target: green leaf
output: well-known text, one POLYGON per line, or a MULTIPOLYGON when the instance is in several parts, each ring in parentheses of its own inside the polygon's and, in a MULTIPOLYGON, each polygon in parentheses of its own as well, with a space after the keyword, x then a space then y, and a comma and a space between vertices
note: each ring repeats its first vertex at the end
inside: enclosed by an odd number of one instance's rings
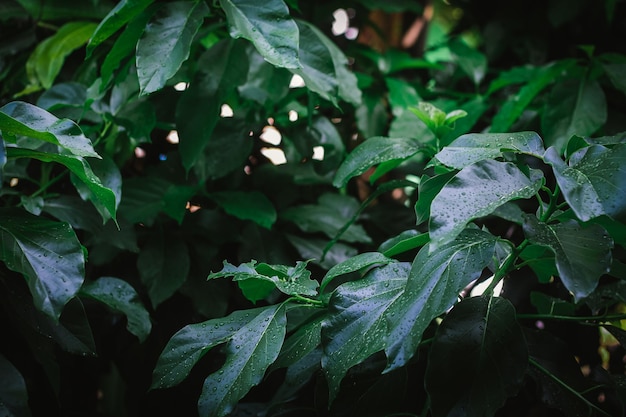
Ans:
POLYGON ((421 99, 414 87, 405 81, 390 77, 386 77, 384 79, 389 95, 388 97, 392 112, 395 117, 398 117, 405 113, 409 107, 417 106, 421 99))
POLYGON ((89 58, 97 46, 108 39, 127 23, 143 12, 154 0, 121 0, 108 14, 99 24, 92 35, 87 46, 87 58, 89 58))
POLYGON ((435 158, 445 165, 457 169, 462 169, 479 161, 486 159, 502 158, 504 152, 512 152, 530 155, 541 158, 545 152, 542 141, 538 134, 534 132, 517 132, 509 134, 470 134, 462 135, 435 155, 435 158))
MULTIPOLYGON (((102 186, 112 192, 115 198, 115 211, 121 202, 122 177, 120 172, 114 161, 110 157, 105 157, 101 159, 92 160, 90 164, 93 173, 100 181, 102 186)), ((71 178, 73 184, 77 190, 82 199, 91 201, 100 214, 105 223, 110 217, 110 213, 107 207, 101 203, 99 197, 91 190, 95 187, 84 182, 75 174, 71 178)))
POLYGON ((205 379, 202 391, 198 401, 198 408, 200 416, 223 417, 230 413, 239 400, 254 386, 260 383, 267 369, 277 358, 281 349, 286 333, 286 318, 284 305, 280 304, 263 308, 259 314, 254 317, 240 329, 232 335, 225 347, 226 361, 220 370, 210 375, 205 379))
POLYGON ((105 208, 114 220, 116 216, 116 197, 113 191, 103 185, 100 180, 93 172, 90 166, 85 159, 79 156, 47 153, 18 148, 11 148, 8 150, 10 158, 31 158, 40 160, 46 162, 56 162, 65 166, 83 182, 92 194, 92 197, 105 208))
POLYGON ((308 355, 318 349, 321 343, 321 329, 324 316, 320 316, 296 329, 285 341, 280 352, 279 356, 272 366, 272 370, 283 367, 289 367, 300 361, 308 355))
POLYGON ((210 198, 213 200, 229 214, 243 220, 250 220, 265 228, 270 229, 275 222, 277 217, 276 211, 270 200, 263 194, 257 191, 248 192, 240 191, 224 191, 210 194, 210 198))
POLYGON ((395 237, 389 239, 381 244, 378 249, 386 256, 390 257, 402 253, 409 251, 422 246, 429 242, 430 238, 428 233, 420 233, 415 230, 406 230, 395 237))
POLYGON ((209 12, 205 2, 180 1, 164 4, 151 19, 137 45, 136 59, 137 71, 140 87, 140 95, 145 95, 161 89, 170 78, 174 76, 184 62, 188 58, 192 41, 202 23, 204 18, 209 12))
POLYGON ((216 126, 202 153, 198 156, 192 171, 198 176, 200 181, 212 180, 224 177, 237 169, 243 169, 249 157, 253 150, 254 142, 250 137, 244 123, 233 123, 233 119, 222 119, 216 126), (219 158, 214 157, 219 154, 219 158))
POLYGON ((144 342, 150 333, 152 327, 149 314, 143 305, 136 291, 130 284, 123 280, 112 277, 101 277, 95 281, 84 285, 80 290, 80 294, 98 300, 113 309, 121 312, 127 317, 127 328, 129 332, 138 337, 140 342, 144 342))
POLYGON ((578 84, 571 82, 558 83, 551 91, 542 114, 541 124, 545 142, 547 146, 553 146, 562 151, 572 135, 587 136, 594 133, 605 124, 607 117, 607 105, 605 95, 599 83, 594 80, 584 79, 578 84))
POLYGON ((420 151, 420 146, 415 140, 407 138, 390 138, 377 136, 379 137, 371 137, 351 151, 337 171, 333 180, 334 187, 344 187, 350 179, 363 173, 373 166, 385 162, 393 160, 404 160, 414 155, 420 151))
POLYGON ((82 247, 70 225, 41 218, 17 209, 3 208, 0 212, 0 258, 10 270, 23 274, 27 282, 36 307, 54 319, 58 319, 65 305, 78 291, 83 282, 85 269, 82 247))
POLYGON ((0 108, 0 129, 6 141, 10 137, 25 136, 34 138, 57 145, 77 156, 100 158, 93 148, 91 142, 74 122, 68 119, 60 119, 48 112, 38 107, 28 103, 17 101, 6 104, 0 108))
POLYGON ((430 211, 432 202, 436 196, 440 193, 444 186, 455 176, 455 171, 442 174, 431 177, 426 176, 428 175, 423 175, 420 180, 418 188, 418 199, 415 205, 416 221, 416 225, 419 225, 426 221, 430 218, 430 211))
POLYGON ((372 270, 362 279, 342 284, 334 291, 329 303, 328 318, 322 323, 322 343, 324 347, 324 354, 322 358, 322 366, 326 374, 330 393, 329 403, 336 397, 341 381, 351 367, 363 361, 373 354, 385 348, 385 336, 387 332, 387 322, 385 316, 390 305, 402 294, 410 268, 409 264, 395 262, 372 270))
POLYGON ((178 384, 186 378, 193 367, 211 348, 228 341, 249 322, 263 312, 265 308, 258 308, 241 311, 235 311, 226 317, 208 320, 200 323, 187 325, 172 336, 163 350, 154 369, 151 389, 169 388, 178 384))
POLYGON ((4 355, 0 354, 0 378, 3 382, 0 388, 0 415, 8 417, 26 417, 31 415, 28 403, 28 393, 25 381, 23 377, 19 371, 4 355))
POLYGON ((32 83, 36 85, 41 85, 44 89, 49 89, 60 72, 66 59, 72 52, 85 44, 92 35, 96 27, 96 23, 86 22, 71 22, 64 25, 52 36, 39 43, 26 64, 27 72, 32 83))
POLYGON ((486 159, 464 168, 446 184, 432 202, 430 211, 431 215, 429 226, 431 241, 431 250, 454 239, 465 227, 471 220, 491 214, 496 208, 509 201, 517 199, 528 199, 535 195, 543 184, 543 176, 540 170, 530 170, 531 178, 527 177, 517 166, 511 163, 486 159))
POLYGON ((611 64, 607 63, 602 65, 607 75, 614 87, 626 94, 626 63, 613 63, 611 64))
POLYGON ((524 224, 524 232, 527 238, 533 243, 545 246, 552 250, 556 257, 556 264, 559 275, 566 288, 573 293, 577 301, 591 293, 596 287, 601 276, 609 272, 612 260, 613 241, 602 226, 594 224, 583 227, 574 221, 553 225, 540 222, 533 216, 528 215, 524 224))
POLYGON ((528 363, 528 350, 522 329, 516 319, 514 306, 507 300, 497 297, 474 297, 462 301, 450 311, 437 330, 430 352, 425 378, 425 386, 431 402, 431 410, 434 417, 455 415, 474 416, 493 416, 508 398, 515 395, 523 385, 528 363))
POLYGON ((493 263, 498 254, 503 254, 510 251, 509 245, 504 245, 494 235, 475 229, 465 229, 455 240, 440 247, 436 251, 432 251, 429 243, 421 249, 413 262, 404 293, 389 307, 387 315, 388 329, 385 334, 386 344, 385 350, 388 360, 387 372, 405 365, 418 348, 423 333, 432 320, 446 311, 455 304, 462 289, 480 276, 484 268, 493 263))
POLYGON ((626 190, 626 144, 619 144, 612 148, 608 148, 598 145, 593 145, 575 152, 570 158, 569 165, 560 158, 556 149, 552 147, 547 150, 544 156, 545 161, 551 165, 558 184, 566 201, 580 220, 586 221, 605 214, 614 217, 620 217, 626 210, 626 194, 617 190, 626 190))
POLYGON ((269 0, 264 2, 262 8, 255 0, 220 0, 221 5, 227 17, 230 29, 230 33, 233 38, 238 38, 242 37, 251 41, 262 56, 273 65, 286 68, 299 68, 300 64, 298 59, 299 41, 299 28, 290 16, 286 4, 281 0, 269 0))
POLYGON ((149 297, 154 308, 173 295, 182 285, 186 281, 190 268, 190 261, 188 248, 185 242, 177 236, 169 234, 158 233, 150 238, 142 248, 137 259, 137 267, 142 283, 147 287, 149 297))
POLYGON ((180 139, 179 147, 183 165, 188 172, 192 168, 213 136, 213 131, 220 118, 220 109, 227 96, 234 92, 237 86, 245 84, 248 68, 248 61, 245 49, 240 41, 225 40, 216 44, 202 54, 197 63, 199 70, 189 87, 183 94, 177 105, 176 112, 176 122, 180 139), (197 108, 202 108, 203 112, 198 112, 197 108))
POLYGON ((477 50, 469 46, 460 39, 457 38, 449 42, 448 46, 452 54, 457 61, 462 70, 471 78, 475 85, 479 85, 486 73, 487 67, 487 58, 477 50))
POLYGON ((380 253, 376 252, 366 252, 355 256, 334 266, 327 272, 322 280, 320 288, 320 292, 336 277, 354 272, 361 271, 375 265, 385 265, 395 261, 380 253))

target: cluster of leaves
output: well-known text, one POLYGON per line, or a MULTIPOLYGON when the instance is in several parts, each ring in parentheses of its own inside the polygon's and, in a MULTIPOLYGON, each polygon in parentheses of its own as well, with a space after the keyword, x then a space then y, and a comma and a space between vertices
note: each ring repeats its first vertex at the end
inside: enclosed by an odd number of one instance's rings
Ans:
MULTIPOLYGON (((443 20, 431 20, 421 59, 391 46, 383 52, 330 34, 329 19, 339 7, 352 8, 354 24, 366 31, 371 9, 420 16, 423 8, 398 1, 335 1, 321 6, 292 1, 221 0, 217 2, 133 0, 84 2, 19 0, 0 3, 2 25, 13 32, 0 44, 0 194, 0 293, 6 342, 0 350, 0 409, 3 415, 64 415, 97 410, 106 415, 161 413, 209 416, 262 414, 269 415, 446 415, 490 416, 521 405, 572 415, 625 415, 624 366, 626 280, 626 105, 626 53, 603 45, 579 45, 573 53, 541 60, 527 43, 503 68, 498 43, 485 32, 481 50, 471 45, 477 31, 461 32, 476 10, 435 3, 436 13, 465 13, 454 33, 443 20), (269 159, 270 152, 281 152, 284 164, 269 159), (268 139, 269 132, 280 132, 280 141, 268 139)), ((624 15, 622 6, 608 0, 603 8, 580 0, 573 9, 554 2, 540 14, 555 29, 565 30, 589 9, 602 11, 598 20, 619 32, 624 15)))

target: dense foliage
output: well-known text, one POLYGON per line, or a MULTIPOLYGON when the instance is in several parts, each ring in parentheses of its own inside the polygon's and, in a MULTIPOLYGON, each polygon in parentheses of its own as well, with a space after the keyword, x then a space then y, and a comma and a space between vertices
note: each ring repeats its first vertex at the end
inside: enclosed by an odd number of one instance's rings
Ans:
POLYGON ((626 98, 626 5, 621 0, 524 2, 416 2, 368 0, 334 1, 256 0, 90 0, 1 0, 0 5, 0 305, 3 342, 0 346, 0 415, 7 416, 139 415, 394 416, 626 416, 626 98))

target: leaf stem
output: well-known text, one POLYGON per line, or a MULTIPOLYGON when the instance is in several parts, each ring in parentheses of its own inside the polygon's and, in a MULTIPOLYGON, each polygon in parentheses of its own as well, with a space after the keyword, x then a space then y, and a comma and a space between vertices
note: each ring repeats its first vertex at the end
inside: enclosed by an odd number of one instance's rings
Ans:
POLYGON ((298 294, 295 294, 290 296, 290 297, 287 301, 293 300, 298 302, 308 304, 317 307, 324 307, 327 305, 321 300, 317 300, 302 296, 298 294))
POLYGON ((68 172, 69 171, 65 171, 63 172, 57 176, 45 182, 46 183, 39 188, 39 189, 32 193, 30 197, 36 197, 43 193, 50 187, 56 183, 64 177, 68 172))
POLYGON ((565 316, 561 315, 539 314, 518 314, 517 317, 519 319, 546 319, 566 321, 601 321, 605 322, 610 321, 615 321, 622 320, 626 319, 626 314, 612 314, 614 315, 607 314, 599 316, 565 316))

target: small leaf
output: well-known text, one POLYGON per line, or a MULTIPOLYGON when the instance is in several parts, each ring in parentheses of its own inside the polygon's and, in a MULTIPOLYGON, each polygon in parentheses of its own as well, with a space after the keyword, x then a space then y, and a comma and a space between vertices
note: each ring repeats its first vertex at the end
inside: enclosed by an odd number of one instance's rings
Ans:
POLYGON ((598 145, 593 145, 578 151, 570 157, 569 167, 559 156, 556 149, 552 147, 547 150, 544 156, 545 161, 551 165, 557 181, 566 201, 580 220, 586 221, 605 214, 612 217, 620 217, 626 210, 626 194, 616 190, 626 190, 626 144, 619 144, 612 148, 608 148, 598 145))
POLYGON ((394 256, 398 254, 406 252, 422 246, 429 242, 430 238, 428 233, 420 233, 415 230, 408 230, 401 233, 395 237, 391 238, 384 242, 379 246, 378 250, 388 257, 394 256))
POLYGON ((210 11, 204 2, 179 1, 181 2, 165 3, 151 19, 137 45, 136 61, 138 78, 141 90, 139 95, 145 95, 161 89, 170 78, 174 76, 184 62, 188 58, 192 41, 202 23, 204 18, 210 11))
POLYGON ((416 154, 420 151, 420 146, 415 140, 407 138, 389 138, 380 136, 370 138, 363 142, 350 152, 345 160, 336 172, 333 182, 334 187, 344 187, 350 179, 363 173, 373 166, 385 162, 393 160, 404 160, 416 154))
POLYGON ((232 335, 225 347, 226 361, 220 370, 210 375, 205 379, 202 391, 198 401, 198 411, 201 416, 218 417, 223 417, 230 413, 234 407, 252 387, 260 383, 267 369, 277 358, 281 349, 286 333, 286 318, 284 305, 280 304, 263 308, 259 313, 232 335))
POLYGON ((3 382, 0 388, 0 415, 8 417, 28 417, 31 415, 28 403, 28 393, 25 381, 23 377, 19 371, 4 355, 0 354, 0 378, 3 382))
POLYGON ((423 175, 420 180, 418 188, 418 199, 415 205, 416 221, 417 226, 430 219, 430 211, 432 202, 436 196, 440 193, 444 186, 456 175, 454 171, 430 177, 423 175))
POLYGON ((458 38, 451 41, 448 45, 453 55, 458 62, 462 70, 471 78, 475 85, 479 85, 486 73, 487 67, 487 58, 477 50, 469 46, 459 38, 458 38))
POLYGON ((583 227, 574 221, 554 225, 550 225, 540 222, 533 216, 528 215, 524 224, 524 232, 527 238, 533 243, 548 247, 555 253, 557 270, 562 281, 566 288, 573 293, 576 301, 589 295, 596 287, 601 276, 609 272, 612 260, 611 250, 613 246, 613 241, 602 226, 595 224, 583 227))
POLYGON ((457 169, 461 169, 481 160, 502 157, 504 152, 512 152, 531 155, 542 159, 545 152, 542 141, 538 134, 534 132, 518 132, 509 134, 470 134, 462 135, 435 155, 435 158, 445 165, 457 169))
POLYGON ((238 38, 242 37, 251 41, 262 56, 273 65, 286 68, 299 68, 300 64, 298 60, 299 38, 298 26, 290 16, 286 4, 281 0, 269 0, 264 2, 262 7, 254 0, 220 0, 221 5, 227 17, 230 29, 230 33, 233 38, 238 38))
POLYGON ((474 297, 462 301, 451 310, 438 328, 430 352, 425 378, 425 385, 431 401, 431 410, 434 417, 455 415, 474 416, 490 416, 495 414, 508 398, 515 395, 523 385, 526 371, 528 367, 528 350, 522 329, 516 319, 514 307, 508 300, 497 297, 474 297))
POLYGON ((424 331, 432 320, 446 311, 455 304, 462 289, 480 276, 483 270, 496 259, 498 254, 503 255, 510 252, 510 247, 499 242, 497 238, 490 234, 476 229, 466 229, 454 240, 432 251, 429 243, 421 249, 413 262, 404 293, 390 305, 387 313, 388 329, 385 333, 386 345, 385 350, 388 360, 386 373, 405 365, 417 350, 424 331))
POLYGON ((32 215, 21 210, 3 207, 0 211, 0 258, 10 270, 23 274, 28 284, 36 307, 54 319, 58 319, 66 303, 75 296, 83 282, 84 276, 84 260, 82 247, 73 230, 69 224, 56 222, 32 215))
POLYGON ((57 145, 77 156, 100 158, 94 150, 90 140, 84 135, 79 126, 69 119, 60 119, 48 112, 36 106, 24 102, 16 101, 7 104, 0 108, 0 129, 6 141, 10 137, 25 136, 34 138, 57 145))
POLYGON ((394 260, 378 252, 368 252, 366 253, 362 253, 332 267, 326 274, 322 280, 320 289, 320 293, 335 277, 359 271, 375 265, 384 265, 395 261, 394 260))
POLYGON ((127 317, 127 327, 128 331, 138 337, 141 343, 146 340, 151 331, 151 323, 149 314, 141 302, 137 293, 133 287, 125 281, 112 277, 101 277, 95 281, 87 284, 82 287, 80 291, 81 295, 88 296, 101 302, 113 309, 121 312, 127 317))
POLYGON ((326 374, 330 393, 329 403, 336 397, 341 381, 351 367, 363 361, 373 354, 385 348, 385 336, 387 332, 387 323, 385 315, 390 305, 402 294, 409 271, 409 264, 394 262, 372 270, 363 279, 342 284, 335 291, 330 299, 328 317, 322 324, 322 340, 324 348, 324 354, 322 358, 322 366, 326 374))
POLYGON ((270 229, 275 222, 277 217, 276 211, 273 205, 265 195, 257 191, 248 192, 240 191, 221 191, 223 192, 212 193, 209 197, 213 200, 229 214, 243 220, 250 220, 265 228, 270 229))
POLYGON ((509 201, 517 199, 528 199, 535 195, 542 185, 543 177, 541 171, 531 169, 531 178, 527 177, 517 166, 511 163, 486 159, 464 168, 446 184, 432 202, 430 211, 431 215, 429 226, 431 241, 431 250, 455 238, 471 220, 491 214, 496 208, 509 201))

